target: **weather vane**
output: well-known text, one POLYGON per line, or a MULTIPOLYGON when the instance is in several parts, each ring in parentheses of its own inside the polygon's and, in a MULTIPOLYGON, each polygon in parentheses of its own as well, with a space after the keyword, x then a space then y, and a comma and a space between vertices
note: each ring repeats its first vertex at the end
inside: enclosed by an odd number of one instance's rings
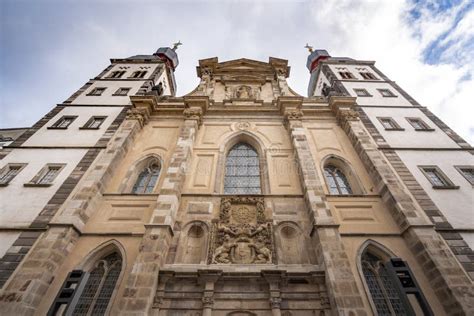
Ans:
POLYGON ((173 43, 173 48, 171 49, 176 50, 177 50, 180 45, 181 45, 183 44, 179 41, 181 40, 177 41, 179 42, 173 43))
POLYGON ((305 47, 303 48, 307 48, 310 53, 314 52, 313 51, 313 47, 311 46, 307 43, 305 47))

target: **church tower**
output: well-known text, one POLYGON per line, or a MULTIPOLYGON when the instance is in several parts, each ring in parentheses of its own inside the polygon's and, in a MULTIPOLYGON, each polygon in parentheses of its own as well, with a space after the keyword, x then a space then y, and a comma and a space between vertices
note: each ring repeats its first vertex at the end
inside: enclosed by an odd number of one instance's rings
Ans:
POLYGON ((297 94, 286 83, 291 71, 286 60, 272 57, 265 62, 243 58, 224 62, 212 57, 198 61, 199 84, 191 93, 177 97, 173 71, 179 65, 175 47, 161 48, 154 54, 111 60, 111 65, 2 151, 0 193, 7 207, 1 215, 6 244, 1 263, 4 280, 0 294, 0 311, 7 315, 176 315, 199 316, 384 315, 466 315, 474 313, 470 239, 469 230, 452 219, 467 215, 461 211, 473 189, 469 182, 472 177, 472 148, 375 68, 374 63, 333 57, 325 50, 311 51, 307 64, 311 74, 308 98, 297 94), (29 204, 30 218, 20 226, 13 226, 19 210, 29 204), (444 208, 445 199, 459 203, 459 208, 444 208), (30 190, 21 202, 14 190, 30 190), (39 175, 33 175, 37 165, 47 165, 39 175), (442 195, 458 191, 456 196, 442 195))

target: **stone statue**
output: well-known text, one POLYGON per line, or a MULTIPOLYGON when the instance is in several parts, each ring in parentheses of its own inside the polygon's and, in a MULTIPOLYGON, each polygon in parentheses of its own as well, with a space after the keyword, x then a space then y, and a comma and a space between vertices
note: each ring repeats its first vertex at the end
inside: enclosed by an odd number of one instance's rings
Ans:
POLYGON ((230 253, 232 249, 232 248, 236 247, 236 245, 231 239, 229 235, 225 234, 224 237, 224 241, 222 245, 215 249, 213 261, 215 263, 231 263, 230 257, 230 253))

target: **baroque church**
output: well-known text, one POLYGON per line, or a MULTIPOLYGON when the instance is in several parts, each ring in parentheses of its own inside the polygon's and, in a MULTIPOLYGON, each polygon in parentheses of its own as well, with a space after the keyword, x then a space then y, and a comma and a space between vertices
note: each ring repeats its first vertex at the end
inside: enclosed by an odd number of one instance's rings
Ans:
POLYGON ((308 97, 301 96, 287 85, 290 69, 287 60, 270 57, 267 62, 242 58, 225 62, 214 58, 200 60, 196 69, 200 84, 190 93, 177 97, 174 73, 179 61, 176 46, 159 48, 155 54, 112 59, 109 66, 29 128, 13 134, 0 152, 0 315, 131 315, 183 316, 474 315, 474 223, 473 219, 474 149, 443 122, 380 71, 373 62, 329 55, 328 51, 308 49, 308 97))

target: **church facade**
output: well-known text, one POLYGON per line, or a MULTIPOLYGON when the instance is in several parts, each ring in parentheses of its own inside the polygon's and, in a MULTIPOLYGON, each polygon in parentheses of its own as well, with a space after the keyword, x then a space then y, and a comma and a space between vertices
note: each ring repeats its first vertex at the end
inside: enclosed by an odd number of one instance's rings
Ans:
POLYGON ((112 64, 0 151, 0 191, 2 207, 0 214, 0 311, 2 315, 179 315, 197 316, 292 315, 465 315, 474 314, 474 229, 472 203, 474 180, 473 148, 375 67, 374 62, 332 57, 324 50, 310 50, 307 63, 310 74, 308 97, 300 96, 286 84, 291 71, 286 60, 270 57, 267 62, 244 59, 221 62, 216 58, 200 60, 196 70, 201 83, 189 94, 177 98, 174 74, 178 61, 176 48, 160 48, 155 54, 110 60, 112 64))

